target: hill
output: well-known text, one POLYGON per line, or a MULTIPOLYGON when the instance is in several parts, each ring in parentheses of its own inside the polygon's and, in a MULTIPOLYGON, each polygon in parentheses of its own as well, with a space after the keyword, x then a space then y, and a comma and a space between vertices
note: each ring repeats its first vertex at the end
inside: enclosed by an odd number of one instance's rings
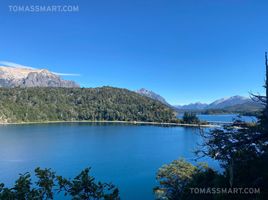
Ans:
POLYGON ((58 121, 93 120, 91 121, 102 120, 134 121, 157 122, 173 122, 177 121, 176 117, 172 109, 161 103, 150 98, 142 96, 134 92, 124 89, 108 87, 103 87, 101 88, 8 88, 0 88, 0 120, 2 123, 9 122, 27 122, 58 121))

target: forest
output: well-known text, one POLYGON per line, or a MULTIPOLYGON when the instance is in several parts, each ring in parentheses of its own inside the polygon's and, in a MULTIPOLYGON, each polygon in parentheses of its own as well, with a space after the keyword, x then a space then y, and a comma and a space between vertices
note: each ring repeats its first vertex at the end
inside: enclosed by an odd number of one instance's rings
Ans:
POLYGON ((177 120, 174 111, 165 105, 157 101, 147 97, 142 96, 129 90, 110 87, 102 87, 100 88, 7 88, 0 88, 0 123, 7 123, 32 122, 59 121, 99 121, 103 120, 112 121, 132 121, 155 122, 177 122, 177 120))

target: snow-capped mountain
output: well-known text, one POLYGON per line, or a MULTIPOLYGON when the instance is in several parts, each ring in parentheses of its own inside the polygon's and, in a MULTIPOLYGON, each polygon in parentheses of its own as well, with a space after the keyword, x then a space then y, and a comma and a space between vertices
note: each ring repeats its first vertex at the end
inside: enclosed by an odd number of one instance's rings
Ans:
POLYGON ((139 94, 153 99, 161 102, 166 105, 170 106, 170 105, 163 97, 158 94, 155 93, 155 92, 148 90, 144 88, 142 88, 136 91, 135 92, 139 94))
POLYGON ((224 109, 232 111, 232 112, 238 110, 246 110, 244 111, 251 110, 257 110, 261 108, 261 105, 249 98, 237 95, 235 96, 223 98, 216 100, 209 104, 200 102, 192 103, 185 105, 178 105, 172 106, 161 96, 152 91, 143 88, 136 91, 137 93, 159 101, 166 105, 170 106, 171 107, 176 110, 193 110, 191 111, 211 110, 224 109))
POLYGON ((0 66, 0 87, 12 88, 13 87, 66 87, 70 88, 74 87, 78 87, 80 86, 73 81, 65 80, 64 80, 59 76, 54 73, 49 71, 45 69, 40 69, 22 68, 12 67, 0 66))
POLYGON ((207 109, 220 109, 231 106, 238 105, 251 102, 253 101, 249 98, 237 95, 235 96, 234 96, 227 98, 222 98, 215 101, 210 104, 205 108, 207 109))
POLYGON ((173 106, 176 107, 177 109, 184 110, 196 110, 215 109, 222 109, 240 105, 252 105, 250 106, 257 104, 256 102, 252 101, 252 99, 238 95, 227 98, 223 98, 216 100, 213 102, 209 104, 201 103, 200 102, 188 104, 189 105, 173 106))

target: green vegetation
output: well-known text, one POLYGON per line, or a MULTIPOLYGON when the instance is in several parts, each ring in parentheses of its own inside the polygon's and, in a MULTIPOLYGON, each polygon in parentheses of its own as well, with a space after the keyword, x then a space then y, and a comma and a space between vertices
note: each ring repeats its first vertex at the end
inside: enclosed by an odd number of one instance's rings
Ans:
POLYGON ((87 168, 72 180, 66 179, 61 176, 57 176, 55 172, 54 172, 49 169, 43 169, 37 168, 35 170, 35 174, 38 180, 34 183, 32 182, 30 174, 26 173, 20 176, 13 187, 9 188, 5 187, 4 184, 0 184, 0 199, 5 200, 43 200, 54 199, 56 194, 61 193, 69 199, 78 200, 119 200, 119 191, 114 185, 100 182, 95 182, 94 177, 90 176, 90 168, 87 168))
POLYGON ((121 89, 109 87, 104 87, 100 88, 12 88, 10 89, 0 88, 0 122, 33 122, 56 121, 73 121, 84 120, 97 121, 101 120, 116 121, 133 121, 156 122, 177 122, 175 114, 169 107, 159 102, 143 96, 125 89, 121 89))
POLYGON ((251 109, 245 110, 239 110, 237 105, 237 107, 234 108, 236 109, 211 109, 205 110, 200 112, 200 111, 196 113, 198 113, 207 115, 220 114, 238 114, 242 116, 256 116, 254 117, 260 116, 262 109, 250 110, 251 109))
POLYGON ((268 62, 266 57, 266 96, 261 96, 255 95, 253 96, 265 105, 263 111, 259 117, 257 124, 249 124, 242 121, 234 121, 233 124, 203 132, 201 134, 204 140, 202 145, 196 152, 198 158, 203 157, 209 157, 218 161, 222 167, 223 173, 221 174, 207 167, 194 166, 183 160, 174 161, 170 164, 166 165, 159 169, 157 176, 160 185, 155 189, 155 193, 158 199, 178 200, 183 199, 244 199, 249 200, 253 199, 257 200, 262 199, 267 199, 268 193, 268 173, 267 169, 268 163, 268 104, 267 100, 268 96, 268 62), (241 188, 242 192, 232 193, 234 194, 219 192, 212 193, 202 194, 196 194, 192 192, 193 188, 223 188, 233 191, 241 188), (243 194, 248 187, 254 191, 251 193, 243 194))
POLYGON ((179 159, 174 161, 168 165, 165 165, 159 169, 156 177, 160 184, 158 187, 154 188, 154 192, 156 196, 156 199, 162 200, 166 199, 168 200, 189 199, 199 199, 201 200, 206 199, 210 199, 209 196, 204 194, 200 196, 191 193, 191 188, 216 187, 223 186, 223 185, 227 186, 224 179, 224 176, 219 174, 212 169, 208 167, 205 163, 200 163, 196 166, 192 165, 191 163, 187 162, 183 159, 179 159))
POLYGON ((199 124, 200 122, 199 118, 197 117, 195 113, 191 112, 185 112, 182 119, 182 123, 189 124, 199 124))

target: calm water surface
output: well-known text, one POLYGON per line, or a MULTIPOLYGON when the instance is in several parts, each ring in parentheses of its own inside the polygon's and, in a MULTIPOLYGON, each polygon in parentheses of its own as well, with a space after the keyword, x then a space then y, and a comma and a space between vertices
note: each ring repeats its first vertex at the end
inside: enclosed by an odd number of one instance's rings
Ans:
MULTIPOLYGON (((255 122, 257 121, 256 117, 252 116, 240 116, 237 114, 215 114, 211 115, 197 114, 197 117, 201 120, 206 121, 223 122, 231 122, 235 119, 239 119, 248 122, 255 122)), ((179 114, 178 117, 179 118, 181 119, 183 116, 183 114, 179 114)))
MULTIPOLYGON (((156 183, 155 176, 158 169, 162 165, 180 157, 184 157, 190 161, 194 158, 193 151, 201 140, 197 129, 178 127, 167 127, 143 125, 112 124, 90 123, 66 123, 64 124, 14 125, 0 126, 0 182, 3 182, 10 186, 18 176, 18 174, 29 171, 31 172, 38 166, 45 168, 52 168, 60 175, 68 177, 73 177, 86 167, 91 166, 93 174, 97 180, 108 182, 112 182, 119 187, 122 199, 131 200, 143 199, 146 200, 154 199, 152 190, 156 183)), ((211 165, 217 168, 217 163, 207 160, 211 165)))

